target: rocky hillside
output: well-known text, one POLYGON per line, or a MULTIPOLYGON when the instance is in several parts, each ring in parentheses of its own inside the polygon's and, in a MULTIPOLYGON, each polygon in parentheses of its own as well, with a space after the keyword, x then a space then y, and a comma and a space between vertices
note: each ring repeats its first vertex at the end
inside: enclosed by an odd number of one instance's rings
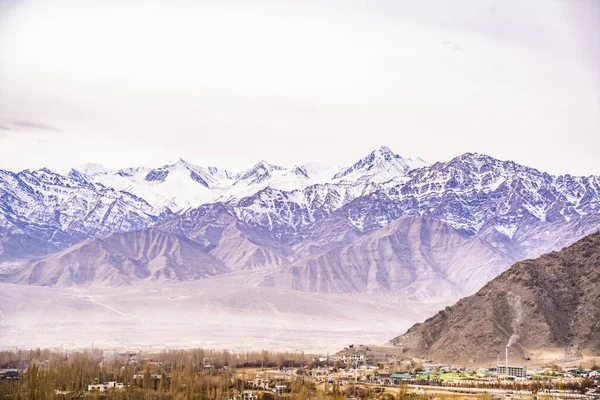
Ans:
POLYGON ((140 231, 114 234, 104 238, 89 239, 66 250, 35 260, 13 265, 0 271, 1 280, 15 283, 62 287, 79 286, 118 286, 147 281, 161 281, 172 282, 194 280, 221 274, 230 271, 227 267, 199 244, 190 240, 153 229, 140 231))
POLYGON ((426 301, 432 299, 455 299, 472 292, 505 269, 508 262, 504 255, 488 243, 460 232, 443 222, 424 217, 401 217, 385 227, 353 241, 349 244, 337 246, 324 251, 318 251, 299 259, 289 266, 267 275, 262 283, 266 286, 285 286, 304 291, 342 293, 354 292, 375 294, 382 292, 394 293, 398 296, 413 301, 426 301))
POLYGON ((115 232, 124 232, 148 228, 172 214, 169 210, 153 207, 144 200, 129 193, 108 188, 100 184, 88 182, 82 175, 74 173, 64 176, 45 169, 34 171, 27 170, 16 173, 0 170, 0 261, 8 261, 34 258, 64 249, 92 237, 100 237, 115 232))
POLYGON ((600 355, 600 260, 600 232, 588 236, 561 251, 549 253, 536 259, 519 262, 486 285, 476 293, 443 310, 424 322, 415 325, 404 334, 391 340, 391 344, 403 347, 405 354, 418 357, 428 357, 439 361, 480 363, 495 361, 498 355, 503 356, 508 344, 512 363, 522 364, 526 362, 535 363, 537 358, 549 353, 568 358, 600 355))

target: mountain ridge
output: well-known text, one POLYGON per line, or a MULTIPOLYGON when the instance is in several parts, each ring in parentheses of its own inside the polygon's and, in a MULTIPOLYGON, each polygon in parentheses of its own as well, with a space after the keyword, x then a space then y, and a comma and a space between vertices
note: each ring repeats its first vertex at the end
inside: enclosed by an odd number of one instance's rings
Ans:
MULTIPOLYGON (((92 176, 106 177, 106 170, 96 165, 86 167, 88 174, 74 170, 67 177, 44 170, 20 173, 32 177, 27 188, 21 187, 18 180, 6 178, 0 182, 0 262, 42 258, 86 240, 129 232, 156 229, 195 243, 232 272, 254 270, 258 282, 283 285, 301 290, 310 290, 361 293, 381 289, 405 296, 410 283, 392 290, 392 284, 368 275, 394 276, 402 271, 417 271, 422 264, 445 272, 461 248, 450 246, 444 256, 429 257, 433 263, 423 262, 423 254, 408 251, 406 245, 390 248, 386 227, 406 223, 405 232, 427 226, 429 219, 444 228, 445 241, 454 236, 475 248, 471 266, 462 265, 465 274, 479 274, 479 278, 469 280, 437 274, 429 285, 458 288, 443 293, 448 302, 471 293, 516 261, 560 248, 600 228, 600 177, 555 176, 509 161, 501 161, 483 154, 466 153, 451 160, 405 170, 392 169, 391 179, 385 166, 407 161, 383 146, 342 171, 353 170, 342 179, 314 183, 336 169, 312 165, 284 168, 261 162, 240 175, 222 169, 196 167, 181 159, 157 169, 131 168, 109 176, 121 185, 131 185, 134 192, 160 187, 162 191, 153 191, 154 204, 126 191, 108 187, 100 182, 90 182, 92 176), (358 262, 368 261, 377 268, 357 268, 358 276, 332 280, 325 285, 305 284, 318 276, 324 277, 358 262), (359 252, 368 248, 371 253, 392 254, 394 269, 385 271, 382 259, 359 252), (90 199, 104 199, 102 195, 119 200, 88 213, 90 199), (209 201, 197 207, 186 207, 174 213, 167 205, 202 199, 209 201), (235 197, 228 196, 222 182, 234 182, 240 187, 235 197), (415 256, 412 264, 398 261, 401 254, 415 256), (492 265, 486 262, 486 253, 494 254, 492 265), (379 174, 377 179, 370 179, 372 173, 379 174), (319 265, 319 273, 311 265, 319 265), (303 278, 292 279, 294 273, 303 278)), ((414 297, 435 299, 438 294, 423 288, 414 297)), ((421 243, 421 238, 416 237, 407 243, 421 243)), ((3 172, 0 176, 13 177, 15 173, 3 172)))
POLYGON ((527 358, 534 362, 553 357, 576 359, 585 355, 600 356, 600 331, 598 324, 600 320, 600 291, 597 284, 600 280, 600 231, 590 235, 559 251, 554 251, 539 257, 518 262, 487 284, 474 295, 464 298, 421 323, 417 323, 404 334, 391 340, 390 344, 403 347, 405 354, 416 357, 428 356, 440 361, 451 362, 491 362, 509 346, 512 360, 516 356, 522 364, 527 358))
POLYGON ((229 272, 229 268, 224 265, 199 244, 186 238, 152 229, 122 233, 115 233, 106 237, 88 239, 60 252, 25 263, 22 267, 3 274, 4 281, 9 282, 61 287, 80 286, 119 286, 144 281, 181 281, 197 279, 229 272))

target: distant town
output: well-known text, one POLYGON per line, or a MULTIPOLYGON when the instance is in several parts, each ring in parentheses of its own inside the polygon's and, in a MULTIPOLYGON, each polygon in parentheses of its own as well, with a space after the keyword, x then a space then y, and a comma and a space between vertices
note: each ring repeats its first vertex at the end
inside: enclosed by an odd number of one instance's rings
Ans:
POLYGON ((509 399, 513 398, 600 399, 600 367, 596 361, 572 366, 552 364, 533 369, 520 365, 495 365, 485 368, 472 369, 439 363, 432 360, 412 360, 394 356, 395 347, 348 346, 334 355, 311 355, 302 353, 258 351, 233 353, 225 350, 168 350, 153 353, 140 351, 110 352, 96 349, 71 352, 61 352, 46 350, 17 350, 0 352, 0 397, 10 399, 73 399, 82 398, 105 399, 208 399, 230 400, 291 399, 414 399, 461 398, 509 399))

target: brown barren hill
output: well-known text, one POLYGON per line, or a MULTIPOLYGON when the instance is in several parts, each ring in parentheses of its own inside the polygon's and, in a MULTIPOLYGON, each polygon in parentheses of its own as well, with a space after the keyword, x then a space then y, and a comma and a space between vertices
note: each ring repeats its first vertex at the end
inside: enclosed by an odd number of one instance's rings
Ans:
POLYGON ((547 357, 570 360, 585 356, 600 356, 600 231, 582 239, 561 251, 548 253, 536 259, 519 262, 486 285, 474 295, 461 299, 458 303, 439 312, 434 316, 410 328, 406 333, 391 340, 390 344, 403 347, 404 354, 415 357, 424 357, 445 362, 482 364, 494 361, 499 357, 504 360, 506 346, 509 345, 510 364, 534 364, 547 357))

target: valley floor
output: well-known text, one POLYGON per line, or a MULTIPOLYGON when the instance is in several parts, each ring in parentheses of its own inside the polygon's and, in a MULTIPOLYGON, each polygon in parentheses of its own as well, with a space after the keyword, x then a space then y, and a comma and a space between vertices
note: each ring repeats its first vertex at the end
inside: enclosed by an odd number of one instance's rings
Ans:
POLYGON ((13 284, 0 284, 0 348, 81 348, 95 346, 107 349, 205 348, 292 350, 300 349, 306 352, 335 352, 350 343, 384 343, 416 322, 434 313, 447 304, 406 304, 383 297, 354 296, 310 293, 261 287, 248 281, 251 276, 242 274, 232 279, 214 278, 191 282, 110 288, 54 288, 13 284))

